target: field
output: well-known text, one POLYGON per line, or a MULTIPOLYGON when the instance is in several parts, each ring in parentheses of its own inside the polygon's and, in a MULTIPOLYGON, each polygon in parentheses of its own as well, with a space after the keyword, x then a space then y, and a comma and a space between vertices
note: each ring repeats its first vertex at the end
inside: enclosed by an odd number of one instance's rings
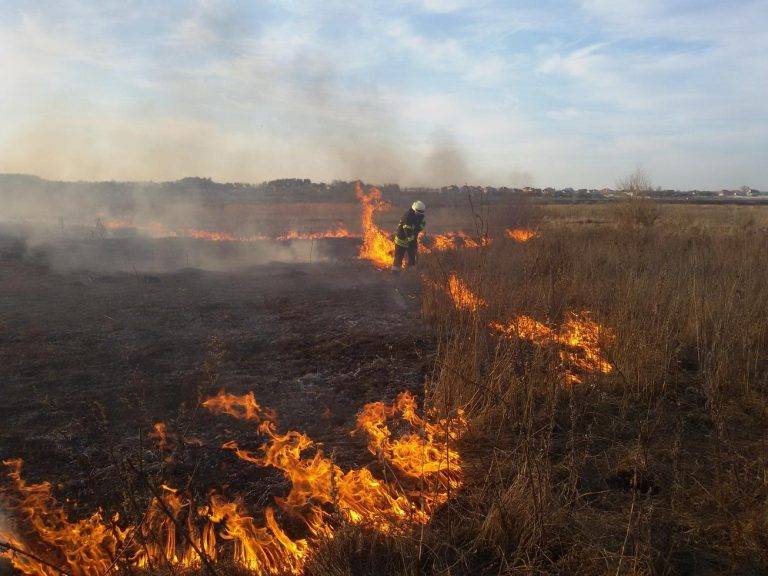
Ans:
MULTIPOLYGON (((35 250, 6 234, 0 245, 0 378, 5 415, 0 426, 0 458, 25 460, 19 476, 9 464, 0 484, 0 540, 15 547, 4 554, 27 573, 100 575, 112 572, 140 574, 287 572, 314 574, 761 574, 768 570, 767 388, 768 314, 768 213, 762 207, 666 206, 637 201, 612 205, 471 207, 432 218, 436 233, 463 228, 475 241, 423 254, 417 269, 394 275, 356 257, 359 239, 346 238, 267 245, 121 237, 50 240, 35 250), (215 508, 225 498, 233 506, 228 515, 215 508), (403 391, 412 393, 418 406, 412 410, 403 391), (534 232, 516 238, 507 229, 534 232)), ((357 234, 356 207, 282 208, 283 229, 322 229, 341 221, 357 234)), ((376 218, 389 231, 392 213, 376 218)))

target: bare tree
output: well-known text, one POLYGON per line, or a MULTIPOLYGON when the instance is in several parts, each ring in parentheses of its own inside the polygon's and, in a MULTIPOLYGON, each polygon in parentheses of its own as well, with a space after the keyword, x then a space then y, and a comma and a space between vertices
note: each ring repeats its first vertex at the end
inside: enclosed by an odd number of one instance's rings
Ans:
POLYGON ((634 172, 617 182, 617 189, 626 193, 627 198, 616 207, 616 212, 619 222, 625 226, 639 226, 646 229, 650 228, 657 222, 661 215, 659 207, 649 194, 653 191, 651 178, 643 168, 638 166, 634 172))
POLYGON ((646 195, 653 190, 651 178, 643 168, 638 166, 633 173, 622 179, 617 182, 617 189, 621 191, 625 192, 634 196, 639 196, 646 195))

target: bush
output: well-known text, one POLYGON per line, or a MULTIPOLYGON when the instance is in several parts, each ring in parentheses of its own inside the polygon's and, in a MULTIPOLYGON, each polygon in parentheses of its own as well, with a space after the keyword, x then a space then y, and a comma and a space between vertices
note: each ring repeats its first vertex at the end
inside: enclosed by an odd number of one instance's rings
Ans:
POLYGON ((649 228, 655 225, 661 216, 661 210, 658 204, 653 200, 649 198, 637 197, 630 197, 620 202, 615 205, 615 216, 618 222, 621 227, 634 227, 649 228))

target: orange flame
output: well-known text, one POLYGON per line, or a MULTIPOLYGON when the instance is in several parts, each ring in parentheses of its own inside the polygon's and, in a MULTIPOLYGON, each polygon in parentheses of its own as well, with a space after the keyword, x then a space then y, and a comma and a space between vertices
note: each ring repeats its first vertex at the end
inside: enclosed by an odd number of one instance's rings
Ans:
MULTIPOLYGON (((123 538, 123 534, 112 530, 99 511, 76 522, 70 522, 65 512, 57 506, 51 495, 51 485, 47 482, 36 484, 27 484, 21 477, 22 460, 17 459, 2 462, 9 469, 5 474, 9 487, 3 486, 0 492, 0 502, 4 508, 15 512, 20 531, 31 531, 35 536, 34 541, 30 543, 8 534, 3 535, 16 547, 27 551, 35 556, 48 559, 49 564, 67 569, 74 576, 97 576, 104 573, 110 567, 123 538)), ((16 569, 24 574, 32 576, 59 576, 59 572, 50 566, 24 556, 5 550, 0 555, 10 559, 16 569)))
POLYGON ((392 239, 375 225, 374 216, 377 211, 382 211, 390 209, 390 204, 382 200, 380 189, 372 187, 367 195, 359 180, 356 184, 356 195, 362 206, 361 218, 363 234, 363 239, 358 258, 363 259, 368 259, 381 269, 392 265, 394 253, 394 244, 392 239))
POLYGON ((277 237, 276 239, 281 241, 290 240, 308 240, 332 238, 352 238, 357 237, 341 225, 338 225, 337 227, 320 232, 301 233, 295 230, 291 230, 285 234, 277 237))
POLYGON ((444 251, 456 249, 462 247, 470 249, 475 249, 490 246, 493 240, 486 236, 475 238, 462 231, 457 232, 450 232, 432 236, 432 245, 431 249, 426 249, 425 252, 436 251, 444 251))
POLYGON ((529 229, 505 229, 505 235, 509 238, 517 242, 523 243, 528 241, 540 235, 536 232, 529 229))
POLYGON ((602 344, 614 341, 615 337, 613 331, 595 322, 586 310, 579 313, 569 313, 565 321, 559 330, 555 330, 528 316, 518 316, 506 325, 494 321, 489 325, 492 330, 503 335, 528 340, 540 346, 559 345, 564 348, 558 352, 561 361, 566 367, 564 376, 567 383, 582 383, 582 378, 571 369, 575 369, 581 373, 600 373, 607 374, 613 372, 613 366, 602 354, 602 344))
POLYGON ((102 220, 100 217, 97 222, 101 223, 105 228, 110 230, 134 228, 135 227, 131 221, 127 220, 102 220))
POLYGON ((459 279, 453 272, 449 277, 448 284, 448 292, 455 307, 459 310, 465 310, 473 312, 486 305, 486 301, 477 296, 468 288, 466 284, 459 279))
POLYGON ((357 429, 366 433, 369 439, 368 446, 370 452, 383 458, 406 476, 429 483, 427 495, 433 507, 446 502, 450 489, 457 490, 461 485, 461 459, 459 453, 448 446, 448 441, 458 439, 467 427, 463 412, 459 411, 454 420, 442 419, 433 424, 421 418, 416 414, 416 404, 414 396, 406 392, 401 394, 390 407, 380 402, 368 403, 357 417, 357 429), (420 434, 412 433, 393 440, 386 422, 399 413, 402 419, 421 432, 420 434))
POLYGON ((182 237, 217 242, 246 242, 267 241, 310 240, 334 238, 353 238, 358 237, 341 225, 324 231, 316 232, 300 232, 293 230, 278 236, 259 235, 243 236, 221 231, 192 228, 175 231, 158 222, 151 222, 144 224, 138 224, 128 220, 100 220, 105 229, 112 230, 120 230, 131 229, 136 230, 153 238, 173 238, 182 237))
POLYGON ((387 482, 377 479, 367 467, 343 472, 307 435, 293 430, 279 435, 268 411, 262 410, 252 393, 238 396, 220 393, 202 403, 210 411, 252 421, 262 420, 258 429, 268 437, 258 454, 247 452, 231 441, 222 445, 247 462, 280 469, 292 485, 286 497, 274 499, 278 509, 306 525, 306 537, 293 536, 279 525, 275 508, 266 506, 261 523, 247 513, 244 501, 212 493, 205 504, 197 506, 187 494, 166 485, 160 487, 139 525, 121 530, 117 514, 107 521, 99 510, 83 520, 72 521, 54 500, 49 483, 27 484, 21 477, 21 459, 5 462, 7 469, 0 484, 0 505, 11 513, 23 537, 0 526, 0 537, 31 557, 6 550, 1 552, 23 575, 59 576, 53 565, 75 576, 100 576, 118 567, 154 570, 171 566, 194 567, 226 556, 236 564, 259 573, 299 573, 315 545, 332 536, 340 518, 385 533, 403 533, 413 526, 427 523, 435 511, 462 483, 462 462, 459 453, 448 445, 462 436, 467 424, 462 412, 449 419, 423 418, 417 415, 415 398, 406 392, 400 395, 392 406, 379 402, 366 405, 358 416, 357 430, 367 435, 368 448, 390 472, 387 482), (396 417, 415 430, 394 439, 386 422, 396 417))
POLYGON ((197 229, 188 229, 185 236, 196 239, 220 242, 234 242, 240 240, 239 238, 231 234, 224 232, 220 232, 197 229))
POLYGON ((163 422, 156 422, 153 427, 153 431, 149 435, 152 439, 156 441, 158 448, 161 452, 165 450, 169 447, 168 436, 166 424, 163 422))
POLYGON ((256 400, 253 392, 238 396, 230 394, 220 391, 217 396, 211 397, 203 402, 202 406, 206 408, 215 414, 227 414, 238 419, 260 421, 264 414, 261 407, 256 400))

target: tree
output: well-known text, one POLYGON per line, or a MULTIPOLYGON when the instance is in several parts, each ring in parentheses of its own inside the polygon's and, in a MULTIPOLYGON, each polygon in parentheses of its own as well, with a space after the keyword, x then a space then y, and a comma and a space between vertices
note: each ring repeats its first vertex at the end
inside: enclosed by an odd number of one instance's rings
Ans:
POLYGON ((653 190, 651 178, 643 168, 637 167, 633 173, 622 179, 617 182, 617 189, 634 196, 639 196, 646 195, 653 190))
POLYGON ((653 187, 649 175, 639 166, 633 173, 617 182, 617 189, 627 194, 626 200, 617 206, 616 210, 619 222, 626 226, 639 226, 649 230, 657 222, 661 215, 661 211, 655 201, 650 197, 653 187))

